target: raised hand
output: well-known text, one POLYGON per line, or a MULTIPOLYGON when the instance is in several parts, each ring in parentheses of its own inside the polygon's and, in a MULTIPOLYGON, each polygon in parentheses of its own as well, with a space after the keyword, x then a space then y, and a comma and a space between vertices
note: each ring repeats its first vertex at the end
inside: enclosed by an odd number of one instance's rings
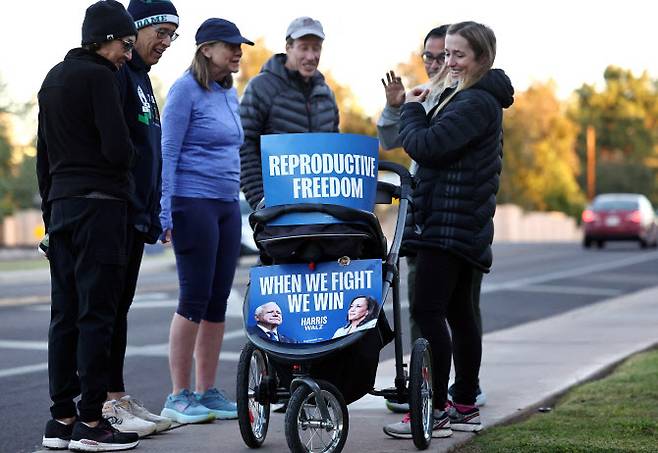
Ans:
POLYGON ((392 107, 399 107, 405 102, 405 89, 400 77, 396 76, 393 70, 386 73, 386 81, 383 77, 381 80, 385 90, 387 104, 392 107))

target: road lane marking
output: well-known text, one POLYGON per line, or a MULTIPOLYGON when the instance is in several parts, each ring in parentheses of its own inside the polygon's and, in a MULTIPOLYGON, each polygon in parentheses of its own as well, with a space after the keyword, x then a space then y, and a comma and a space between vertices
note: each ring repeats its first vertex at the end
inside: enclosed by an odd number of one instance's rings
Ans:
POLYGON ((651 252, 649 253, 644 253, 640 256, 635 256, 611 262, 604 263, 552 272, 537 276, 523 278, 501 283, 483 283, 481 293, 489 293, 498 291, 515 289, 556 280, 585 275, 595 272, 606 271, 617 268, 641 263, 658 259, 658 252, 651 252))
MULTIPOLYGON (((140 296, 135 298, 130 308, 131 311, 137 309, 175 308, 178 304, 178 299, 166 298, 170 296, 165 293, 154 293, 153 296, 147 297, 147 295, 140 296)), ((242 317, 242 311, 243 295, 236 290, 232 289, 229 296, 226 315, 233 317, 242 317)), ((40 305, 32 305, 25 308, 31 311, 50 311, 50 304, 44 304, 40 305)), ((49 298, 46 300, 41 300, 41 302, 50 302, 49 298)))
POLYGON ((169 294, 162 292, 150 292, 148 293, 139 293, 135 295, 133 299, 133 303, 138 303, 144 301, 161 300, 169 298, 169 294))
MULTIPOLYGON (((167 343, 141 346, 128 346, 126 353, 126 356, 132 357, 137 356, 164 357, 168 357, 169 349, 169 344, 167 343)), ((240 352, 226 351, 222 351, 220 354, 220 361, 233 362, 237 362, 240 356, 240 352)))
POLYGON ((0 298, 0 306, 30 305, 33 304, 42 304, 47 303, 48 311, 50 308, 50 296, 26 296, 24 297, 20 297, 0 298))
POLYGON ((12 368, 0 370, 0 378, 21 375, 29 374, 46 370, 48 369, 48 363, 41 363, 39 364, 31 365, 12 368))
POLYGON ((10 349, 33 350, 42 350, 47 351, 48 347, 47 341, 31 341, 9 340, 0 340, 0 349, 10 349))
POLYGON ((604 296, 618 296, 624 292, 620 290, 600 288, 582 287, 575 286, 549 285, 531 285, 518 288, 514 291, 525 292, 548 293, 581 295, 604 296))
MULTIPOLYGON (((169 347, 168 343, 157 344, 141 346, 128 346, 126 352, 126 357, 160 357, 164 358, 168 357, 169 347)), ((0 369, 0 378, 30 374, 48 370, 48 362, 43 363, 4 369, 0 369)), ((47 342, 18 341, 0 340, 0 348, 17 349, 40 350, 47 351, 48 346, 47 342)), ((220 352, 220 362, 238 362, 241 352, 225 351, 220 352)), ((239 331, 240 335, 243 335, 243 331, 239 331)))

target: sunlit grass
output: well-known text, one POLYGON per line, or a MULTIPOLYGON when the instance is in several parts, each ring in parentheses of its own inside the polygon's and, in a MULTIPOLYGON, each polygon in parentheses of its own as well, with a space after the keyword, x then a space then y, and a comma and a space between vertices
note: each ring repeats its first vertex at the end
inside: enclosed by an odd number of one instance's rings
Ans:
POLYGON ((658 349, 631 357, 606 378, 577 387, 562 398, 551 413, 539 413, 520 423, 507 426, 496 427, 486 431, 458 451, 467 453, 522 452, 570 453, 579 452, 658 452, 658 349))

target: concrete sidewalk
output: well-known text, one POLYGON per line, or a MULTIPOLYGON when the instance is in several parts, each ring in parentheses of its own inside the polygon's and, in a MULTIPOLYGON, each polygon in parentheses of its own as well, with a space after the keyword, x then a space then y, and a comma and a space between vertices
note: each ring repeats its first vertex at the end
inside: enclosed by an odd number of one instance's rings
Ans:
MULTIPOLYGON (((605 371, 631 354, 650 348, 658 343, 658 287, 656 287, 549 318, 485 335, 483 343, 484 351, 481 372, 481 382, 489 403, 481 411, 485 427, 491 427, 533 411, 539 406, 552 403, 553 399, 572 387, 605 371)), ((237 421, 216 421, 212 424, 183 426, 142 440, 136 451, 166 453, 189 451, 207 453, 251 451, 242 443, 237 421)), ((344 452, 385 452, 416 451, 411 440, 399 440, 388 438, 381 430, 383 424, 399 421, 399 416, 385 410, 383 399, 368 395, 350 406, 350 424, 349 435, 344 452)), ((283 414, 272 414, 267 438, 260 452, 281 452, 288 451, 284 433, 283 414)), ((455 433, 451 439, 433 439, 429 452, 448 451, 468 439, 473 434, 455 433)), ((377 388, 393 386, 394 362, 390 360, 380 363, 377 379, 377 388)), ((540 303, 529 299, 528 303, 540 303)))

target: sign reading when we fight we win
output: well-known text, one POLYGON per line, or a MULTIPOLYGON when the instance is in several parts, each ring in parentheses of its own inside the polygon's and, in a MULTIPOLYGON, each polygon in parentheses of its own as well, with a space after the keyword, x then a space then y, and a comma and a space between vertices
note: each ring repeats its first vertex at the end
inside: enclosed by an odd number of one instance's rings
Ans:
POLYGON ((341 259, 336 262, 318 263, 312 271, 307 264, 293 264, 253 267, 250 273, 249 308, 246 326, 249 333, 270 341, 285 343, 315 343, 345 336, 355 332, 375 327, 382 302, 382 264, 380 259, 356 260, 341 259))
MULTIPOLYGON (((374 138, 352 134, 320 133, 305 133, 303 134, 289 134, 267 135, 261 137, 261 156, 264 194, 266 206, 276 206, 290 204, 311 203, 334 204, 369 211, 374 209, 377 181, 378 157, 378 141, 374 138)), ((290 225, 316 223, 332 223, 336 221, 332 216, 319 213, 306 213, 302 214, 288 214, 271 223, 275 225, 290 225)))

